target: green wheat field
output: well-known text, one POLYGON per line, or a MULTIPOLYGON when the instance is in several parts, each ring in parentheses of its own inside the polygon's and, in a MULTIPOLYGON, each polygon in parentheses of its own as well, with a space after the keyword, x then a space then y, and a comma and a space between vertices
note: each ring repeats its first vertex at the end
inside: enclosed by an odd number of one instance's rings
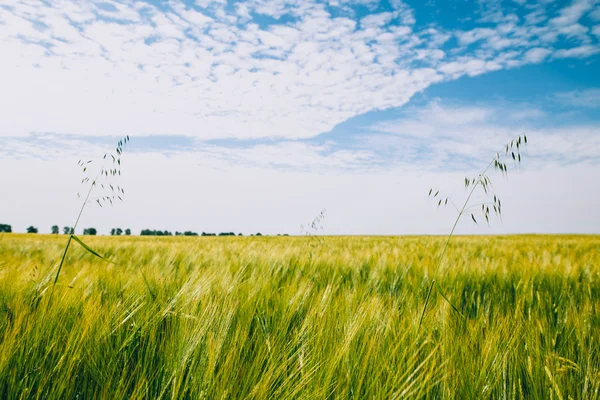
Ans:
POLYGON ((115 264, 106 263, 77 246, 70 250, 55 288, 52 284, 68 236, 0 234, 0 398, 11 399, 376 399, 413 398, 448 399, 600 399, 600 236, 489 236, 453 238, 437 278, 448 299, 463 313, 462 317, 434 290, 421 327, 418 322, 445 237, 162 237, 85 237, 85 242, 115 264))

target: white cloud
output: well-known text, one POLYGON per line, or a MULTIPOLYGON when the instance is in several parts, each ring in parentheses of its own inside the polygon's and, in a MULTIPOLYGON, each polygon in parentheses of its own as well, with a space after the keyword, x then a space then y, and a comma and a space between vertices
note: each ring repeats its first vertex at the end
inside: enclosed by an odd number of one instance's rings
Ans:
POLYGON ((464 75, 475 76, 488 72, 502 69, 502 65, 494 61, 486 61, 481 59, 470 57, 465 57, 457 61, 440 64, 439 70, 451 78, 457 78, 464 75))
POLYGON ((364 27, 378 27, 383 26, 389 23, 394 17, 394 13, 390 12, 382 12, 384 13, 371 14, 365 17, 360 20, 360 25, 364 27))
POLYGON ((199 7, 206 8, 223 7, 227 5, 227 0, 195 0, 195 4, 199 6, 199 7))
MULTIPOLYGON (((515 14, 507 13, 503 9, 500 2, 494 1, 484 1, 480 2, 483 8, 481 21, 496 24, 492 27, 478 28, 456 33, 459 44, 465 47, 476 45, 489 54, 500 51, 505 53, 517 50, 526 52, 533 48, 543 48, 553 51, 552 46, 558 44, 561 38, 570 44, 566 50, 583 45, 589 45, 593 41, 590 35, 590 28, 583 24, 584 18, 597 1, 593 0, 574 0, 568 5, 545 2, 540 2, 533 4, 524 4, 523 9, 526 13, 523 19, 515 14)), ((540 62, 548 57, 539 58, 542 52, 531 52, 525 60, 511 60, 506 63, 506 67, 515 67, 531 62, 540 62)))
POLYGON ((557 17, 550 20, 551 24, 557 26, 568 26, 577 23, 582 16, 593 8, 593 6, 598 2, 595 0, 573 0, 570 5, 562 9, 557 17))
POLYGON ((576 37, 587 42, 588 39, 587 34, 588 29, 579 23, 578 22, 583 16, 591 10, 598 1, 596 0, 574 0, 570 5, 562 9, 557 17, 550 20, 550 24, 555 31, 568 37, 576 37))
POLYGON ((469 45, 476 42, 496 35, 497 33, 495 29, 485 28, 476 28, 470 31, 458 32, 457 35, 460 44, 465 45, 469 45))
MULTIPOLYGON (((370 111, 402 106, 416 93, 437 82, 513 67, 550 58, 551 45, 541 45, 536 35, 545 35, 550 43, 557 37, 548 26, 525 27, 509 15, 496 26, 458 33, 459 47, 441 49, 453 33, 437 29, 414 30, 415 14, 404 2, 394 2, 391 16, 404 25, 384 25, 391 15, 380 13, 355 21, 351 17, 332 16, 323 3, 285 0, 269 1, 253 0, 228 10, 225 1, 198 0, 192 7, 175 0, 157 7, 148 3, 111 1, 101 8, 93 2, 35 2, 0 8, 0 88, 0 106, 7 117, 0 119, 0 136, 24 136, 32 132, 53 132, 84 135, 113 135, 180 134, 199 138, 250 137, 308 138, 329 130, 351 117, 370 111), (252 13, 279 18, 289 14, 293 22, 262 27, 249 20, 252 13)), ((584 41, 582 30, 568 48, 555 52, 554 57, 585 57, 596 53, 598 48, 584 41)), ((562 9, 552 24, 573 27, 590 7, 562 9)), ((349 2, 339 2, 342 15, 349 2)))
MULTIPOLYGON (((539 123, 547 120, 548 114, 541 109, 524 104, 517 105, 471 106, 445 104, 435 101, 424 107, 415 107, 405 110, 405 117, 395 120, 377 123, 371 127, 372 132, 393 135, 387 138, 386 147, 396 149, 401 156, 396 157, 421 169, 432 169, 458 167, 473 159, 483 162, 497 152, 506 143, 519 135, 526 135, 532 144, 527 151, 533 162, 542 165, 549 162, 570 163, 578 163, 584 160, 594 160, 600 162, 598 151, 600 147, 600 127, 596 124, 589 124, 562 126, 549 126, 539 123), (406 154, 412 155, 406 160, 406 154)), ((599 94, 590 92, 583 95, 568 95, 581 101, 594 102, 593 97, 599 94)), ((382 146, 376 133, 366 141, 376 140, 368 148, 375 148, 382 146)), ((568 96, 561 95, 561 99, 568 96)))
POLYGON ((579 107, 596 108, 600 107, 600 89, 594 88, 595 89, 578 90, 574 91, 557 93, 556 98, 559 102, 579 107))
POLYGON ((543 22, 547 19, 547 15, 546 11, 543 6, 539 5, 541 4, 536 4, 532 11, 531 11, 525 15, 525 20, 527 25, 535 25, 539 24, 543 22))
POLYGON ((534 48, 527 51, 524 55, 524 60, 528 63, 538 63, 542 61, 548 57, 552 52, 552 51, 545 48, 541 48, 537 47, 539 48, 534 48))
POLYGON ((588 45, 579 46, 574 48, 557 50, 553 55, 556 58, 585 58, 600 52, 600 47, 596 46, 588 45))
POLYGON ((548 113, 538 108, 533 107, 531 108, 525 107, 512 111, 508 112, 506 115, 510 121, 523 121, 540 119, 546 117, 548 113))

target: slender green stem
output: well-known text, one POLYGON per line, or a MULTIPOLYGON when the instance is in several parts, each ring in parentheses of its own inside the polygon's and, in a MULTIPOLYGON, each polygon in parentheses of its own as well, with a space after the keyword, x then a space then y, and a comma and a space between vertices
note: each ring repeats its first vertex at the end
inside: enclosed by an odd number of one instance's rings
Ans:
MULTIPOLYGON (((89 248, 78 238, 74 235, 84 210, 89 200, 97 181, 104 171, 107 160, 107 154, 105 154, 103 163, 96 176, 92 181, 86 196, 77 216, 75 223, 71 229, 71 232, 56 273, 48 299, 47 306, 50 306, 53 293, 66 258, 72 240, 76 241, 90 252, 95 255, 103 259, 104 258, 89 248)), ((122 150, 121 148, 122 142, 120 141, 117 148, 117 154, 121 154, 122 150)), ((123 141, 125 142, 129 141, 129 136, 123 141)), ((114 164, 115 157, 111 155, 114 164)))
POLYGON ((69 237, 68 241, 62 256, 61 261, 58 268, 57 273, 54 280, 53 284, 53 288, 56 285, 58 278, 60 272, 64 263, 70 244, 73 238, 73 234, 70 234, 69 237))
POLYGON ((75 230, 79 222, 82 215, 84 209, 88 201, 90 196, 93 189, 96 185, 96 182, 102 173, 104 169, 104 165, 103 163, 102 167, 91 184, 85 199, 80 210, 75 223, 73 227, 73 230, 75 230))
POLYGON ((440 255, 438 263, 433 275, 431 284, 428 290, 424 306, 421 315, 419 323, 419 329, 422 324, 428 305, 434 285, 437 283, 438 290, 443 297, 449 302, 453 309, 458 310, 454 305, 448 301, 447 297, 442 293, 440 285, 435 281, 444 259, 445 254, 449 246, 450 241, 452 237, 459 221, 467 208, 469 201, 478 185, 480 184, 487 171, 492 165, 496 157, 491 161, 479 176, 479 178, 472 188, 461 209, 458 214, 456 219, 440 255))
POLYGON ((488 203, 480 203, 474 204, 465 209, 465 212, 475 208, 475 207, 479 207, 483 205, 484 206, 492 206, 495 204, 491 202, 486 202, 488 203))
POLYGON ((82 215, 84 209, 95 185, 97 180, 101 174, 104 168, 104 163, 102 167, 91 184, 86 197, 83 203, 73 227, 73 231, 70 235, 58 268, 55 278, 53 282, 52 289, 50 296, 51 297, 56 284, 63 265, 75 231, 82 215))

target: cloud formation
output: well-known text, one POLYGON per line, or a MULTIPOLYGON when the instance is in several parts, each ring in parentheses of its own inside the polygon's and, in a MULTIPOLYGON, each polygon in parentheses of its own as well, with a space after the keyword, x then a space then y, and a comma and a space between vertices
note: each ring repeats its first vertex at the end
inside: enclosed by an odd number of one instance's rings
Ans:
POLYGON ((459 104, 446 103, 436 100, 425 106, 406 108, 403 118, 377 123, 369 128, 374 133, 364 138, 365 148, 371 148, 375 152, 384 148, 392 163, 403 166, 414 166, 419 170, 446 171, 463 170, 470 167, 480 167, 490 160, 496 152, 502 152, 502 146, 519 135, 526 135, 529 139, 530 145, 527 150, 527 164, 535 169, 552 165, 557 166, 573 164, 600 164, 600 128, 597 123, 582 123, 560 124, 556 123, 561 117, 552 118, 549 112, 531 105, 523 104, 467 106, 459 104))
POLYGON ((579 90, 566 92, 556 93, 556 99, 560 102, 567 105, 590 108, 600 108, 600 89, 596 88, 589 88, 591 89, 579 90))
MULTIPOLYGON (((240 168, 268 171, 344 174, 353 173, 385 174, 395 170, 408 174, 466 171, 483 167, 502 146, 519 135, 527 135, 530 143, 526 152, 526 164, 528 168, 538 169, 550 166, 558 167, 573 164, 600 165, 600 126, 594 121, 574 121, 567 118, 572 112, 555 113, 553 102, 542 105, 519 103, 497 103, 467 104, 454 101, 436 99, 426 104, 406 106, 399 117, 348 130, 346 140, 329 139, 328 135, 312 140, 281 139, 258 141, 184 141, 179 145, 165 146, 161 144, 166 137, 159 138, 137 137, 131 150, 140 156, 155 157, 159 154, 162 163, 171 162, 181 157, 195 161, 195 166, 209 171, 233 171, 240 168)), ((69 135, 40 134, 22 138, 6 138, 0 155, 20 159, 44 159, 51 163, 66 158, 87 158, 103 154, 114 143, 95 137, 80 137, 76 139, 69 135)), ((557 93, 554 97, 560 103, 591 106, 596 92, 591 89, 586 91, 557 93)), ((517 165, 509 162, 511 169, 517 165)))
POLYGON ((0 136, 22 136, 43 132, 103 136, 167 134, 192 136, 199 139, 222 138, 309 138, 332 129, 337 124, 365 112, 402 106, 415 94, 437 82, 564 57, 588 57, 598 52, 597 28, 586 27, 582 22, 588 14, 592 20, 598 12, 596 0, 576 0, 563 8, 523 5, 523 17, 496 8, 485 11, 473 29, 456 32, 437 25, 418 26, 415 12, 403 1, 391 1, 392 7, 383 11, 377 1, 327 1, 253 0, 231 4, 218 0, 197 0, 193 6, 176 0, 158 6, 145 2, 55 0, 51 2, 20 1, 12 5, 0 5, 0 106, 5 117, 0 120, 0 136), (370 12, 361 14, 355 12, 358 4, 370 12))

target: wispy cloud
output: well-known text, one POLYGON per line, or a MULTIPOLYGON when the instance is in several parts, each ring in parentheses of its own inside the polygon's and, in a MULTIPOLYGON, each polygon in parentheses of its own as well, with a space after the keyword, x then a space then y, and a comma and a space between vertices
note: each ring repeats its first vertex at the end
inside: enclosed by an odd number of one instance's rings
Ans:
POLYGON ((577 0, 565 8, 543 10, 544 18, 523 20, 513 15, 498 16, 499 9, 487 14, 485 26, 455 33, 440 26, 417 29, 415 12, 402 1, 393 1, 391 10, 379 11, 376 1, 360 1, 372 14, 358 17, 353 11, 356 1, 271 1, 255 0, 229 5, 224 1, 199 0, 193 5, 175 0, 158 6, 143 2, 57 0, 52 2, 23 1, 0 6, 0 106, 5 117, 0 120, 0 136, 21 136, 36 132, 52 132, 83 135, 156 134, 188 135, 198 138, 308 138, 327 131, 339 123, 359 114, 404 105, 413 95, 438 82, 542 61, 554 57, 586 57, 598 53, 598 43, 581 20, 593 10, 594 1, 577 0), (261 23, 261 16, 273 19, 274 23, 261 23), (569 40, 558 45, 561 37, 569 40), (456 45, 448 40, 457 37, 456 45))
MULTIPOLYGON (((600 164, 600 127, 595 122, 576 122, 540 105, 502 102, 471 104, 436 99, 425 105, 411 105, 403 110, 400 117, 362 127, 360 134, 353 134, 352 129, 347 132, 353 138, 344 140, 327 139, 327 135, 321 140, 298 140, 282 138, 269 140, 213 141, 190 140, 183 136, 169 146, 162 144, 166 137, 137 137, 133 153, 150 155, 159 153, 171 160, 183 157, 208 170, 231 171, 240 168, 315 173, 385 173, 395 170, 411 173, 450 171, 463 171, 481 167, 505 144, 518 135, 527 135, 531 144, 527 152, 527 164, 534 168, 547 165, 562 166, 574 164, 600 164)), ((24 159, 47 159, 50 163, 63 158, 84 157, 102 154, 104 146, 112 144, 98 137, 75 137, 68 135, 45 134, 22 138, 6 138, 0 155, 24 159)), ((558 101, 578 105, 592 106, 596 92, 591 91, 559 93, 553 97, 558 101)))
POLYGON ((554 125, 541 121, 548 120, 548 113, 536 107, 525 104, 489 105, 475 107, 456 104, 446 104, 436 101, 422 107, 412 107, 404 111, 405 117, 389 121, 376 123, 370 128, 373 134, 364 139, 365 146, 376 152, 383 147, 389 154, 391 163, 398 164, 393 160, 402 160, 403 164, 416 166, 422 170, 459 170, 469 166, 483 163, 501 149, 503 145, 518 135, 526 135, 533 144, 528 152, 528 162, 532 165, 544 165, 548 163, 561 165, 592 162, 600 164, 600 127, 596 124, 586 124, 554 125))
POLYGON ((590 108, 600 108, 600 89, 596 88, 590 88, 592 89, 579 90, 566 92, 556 93, 556 99, 561 103, 573 106, 583 107, 590 108))

